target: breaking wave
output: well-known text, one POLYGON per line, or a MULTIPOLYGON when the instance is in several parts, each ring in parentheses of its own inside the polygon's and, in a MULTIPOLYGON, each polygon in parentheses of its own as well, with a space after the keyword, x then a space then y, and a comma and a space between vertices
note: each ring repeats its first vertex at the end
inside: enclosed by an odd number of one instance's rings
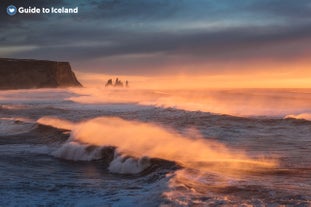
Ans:
POLYGON ((44 125, 53 126, 55 128, 67 130, 70 130, 74 128, 74 123, 73 123, 69 121, 60 119, 56 117, 43 117, 39 119, 38 118, 37 123, 40 124, 44 125))
POLYGON ((183 167, 218 173, 229 173, 233 171, 261 169, 275 167, 277 162, 270 160, 261 160, 250 158, 244 153, 235 151, 218 142, 205 139, 199 134, 194 134, 192 138, 180 134, 171 129, 167 129, 163 127, 153 124, 149 124, 136 121, 129 121, 118 118, 113 118, 101 117, 78 123, 74 123, 64 120, 55 118, 43 117, 37 121, 42 124, 71 129, 70 139, 53 153, 54 156, 64 159, 78 161, 86 161, 102 159, 109 161, 109 170, 114 173, 129 174, 134 174, 142 172, 150 166, 150 159, 160 159, 174 162, 183 167))
POLYGON ((302 114, 292 115, 288 115, 283 118, 287 119, 289 118, 296 119, 301 119, 309 121, 311 121, 311 114, 309 113, 300 113, 302 114))
POLYGON ((73 92, 80 95, 68 98, 72 101, 85 104, 121 103, 134 103, 139 105, 160 107, 167 108, 169 107, 189 111, 200 111, 218 114, 223 114, 246 117, 260 116, 275 117, 281 118, 288 114, 294 114, 302 111, 304 112, 310 110, 310 104, 311 96, 303 91, 298 91, 294 93, 286 90, 244 89, 227 90, 223 89, 215 90, 165 90, 161 91, 143 90, 116 90, 104 88, 84 88, 82 89, 73 89, 73 92))

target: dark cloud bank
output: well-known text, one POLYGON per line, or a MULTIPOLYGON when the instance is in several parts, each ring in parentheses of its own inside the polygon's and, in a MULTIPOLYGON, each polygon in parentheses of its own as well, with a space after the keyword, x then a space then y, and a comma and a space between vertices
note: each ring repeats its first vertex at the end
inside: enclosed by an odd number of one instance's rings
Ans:
MULTIPOLYGON (((1 3, 0 22, 0 45, 4 48, 17 48, 12 52, 8 52, 7 57, 68 60, 81 70, 89 63, 95 64, 87 68, 88 71, 99 71, 112 73, 116 71, 126 74, 143 74, 157 72, 143 69, 151 65, 160 68, 164 65, 169 64, 180 57, 180 62, 186 61, 211 62, 233 61, 237 62, 245 60, 271 58, 277 61, 289 60, 297 58, 311 50, 311 1, 271 0, 234 1, 224 0, 217 1, 201 0, 196 1, 176 0, 137 0, 129 1, 123 0, 89 1, 41 0, 24 1, 16 0, 9 2, 18 6, 79 6, 80 11, 78 15, 64 15, 60 16, 44 15, 31 16, 19 15, 11 17, 5 14, 5 8, 9 3, 1 3), (17 49, 22 48, 29 47, 29 49, 17 49)), ((5 54, 2 48, 1 54, 5 54)))

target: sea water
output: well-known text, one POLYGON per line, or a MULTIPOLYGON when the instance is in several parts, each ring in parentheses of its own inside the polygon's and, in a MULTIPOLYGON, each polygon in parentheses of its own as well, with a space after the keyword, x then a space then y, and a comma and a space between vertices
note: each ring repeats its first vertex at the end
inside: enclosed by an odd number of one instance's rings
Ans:
POLYGON ((245 89, 211 90, 150 90, 91 88, 81 89, 48 89, 0 91, 0 206, 238 206, 311 206, 311 120, 311 89, 245 89))

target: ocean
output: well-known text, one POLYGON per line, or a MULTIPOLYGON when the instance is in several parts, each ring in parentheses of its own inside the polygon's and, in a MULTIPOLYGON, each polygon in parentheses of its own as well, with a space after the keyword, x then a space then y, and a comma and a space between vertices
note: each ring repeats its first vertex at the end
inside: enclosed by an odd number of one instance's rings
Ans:
POLYGON ((159 206, 163 207, 177 206, 311 206, 311 89, 226 89, 192 90, 152 90, 89 88, 79 89, 44 89, 0 91, 0 206, 102 206, 106 207, 129 206, 159 206))

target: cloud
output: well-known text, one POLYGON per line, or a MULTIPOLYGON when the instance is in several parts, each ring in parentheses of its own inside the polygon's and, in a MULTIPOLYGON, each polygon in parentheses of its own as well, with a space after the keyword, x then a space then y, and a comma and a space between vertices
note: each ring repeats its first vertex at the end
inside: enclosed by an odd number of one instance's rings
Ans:
POLYGON ((246 8, 253 11, 254 11, 258 13, 261 13, 265 15, 269 15, 271 17, 285 18, 285 20, 294 21, 299 21, 306 20, 310 21, 311 13, 310 14, 311 6, 311 2, 308 0, 299 0, 299 2, 295 1, 287 0, 263 0, 259 1, 255 1, 250 5, 246 8))
POLYGON ((33 1, 42 5, 80 5, 80 15, 66 16, 35 16, 25 17, 19 16, 15 19, 2 14, 0 21, 0 25, 9 25, 0 29, 0 43, 5 48, 14 48, 14 50, 1 50, 1 54, 13 57, 64 60, 69 60, 75 65, 86 65, 90 63, 94 63, 94 70, 99 70, 99 64, 111 66, 111 70, 105 68, 105 72, 124 71, 131 73, 147 73, 142 69, 151 64, 158 67, 167 66, 171 64, 195 63, 206 64, 228 61, 241 62, 246 60, 271 59, 275 61, 289 61, 310 54, 311 22, 308 17, 310 13, 310 2, 303 0, 298 3, 287 0, 251 0, 246 2, 241 0, 232 1, 228 0, 215 1, 205 0, 192 1, 180 0, 141 0, 133 1, 117 0, 67 1, 63 0, 47 1, 33 1), (25 49, 15 50, 20 47, 25 49))
POLYGON ((13 5, 17 7, 17 8, 22 7, 26 8, 31 7, 36 7, 40 8, 43 7, 60 6, 64 6, 68 5, 66 1, 64 0, 33 0, 22 1, 20 0, 11 0, 9 1, 2 1, 0 4, 0 31, 10 29, 15 30, 12 28, 17 27, 29 23, 33 21, 39 21, 43 22, 48 20, 48 17, 43 15, 26 15, 17 14, 14 16, 8 16, 6 12, 6 8, 10 5, 13 5))

